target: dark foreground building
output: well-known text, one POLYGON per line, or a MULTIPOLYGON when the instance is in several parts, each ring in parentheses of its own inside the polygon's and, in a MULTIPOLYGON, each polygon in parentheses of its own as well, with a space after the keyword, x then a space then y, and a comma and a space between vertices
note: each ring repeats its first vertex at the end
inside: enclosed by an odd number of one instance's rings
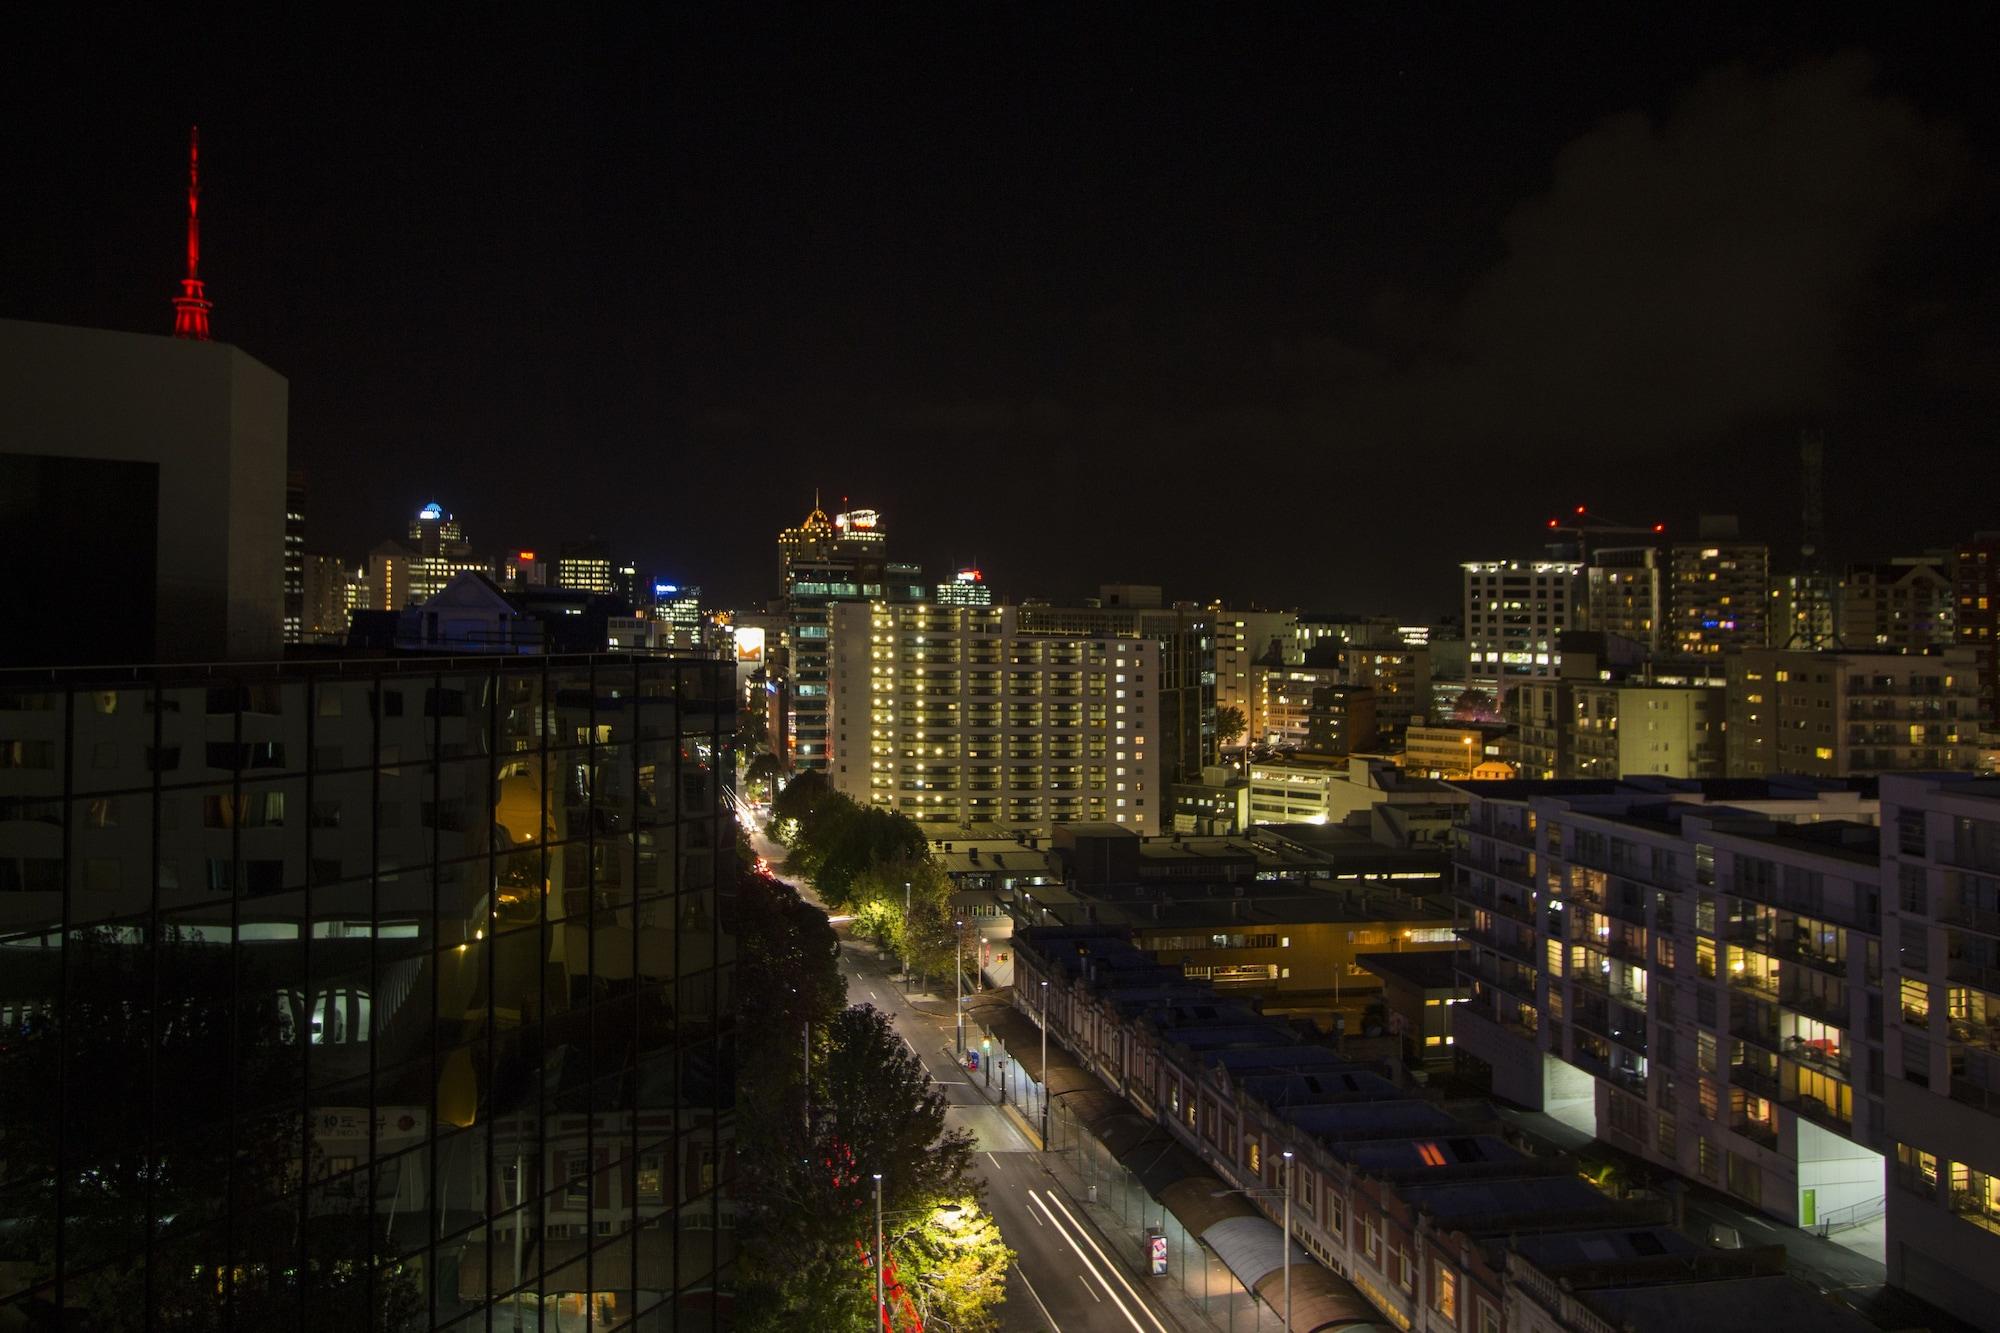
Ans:
POLYGON ((721 924, 733 833, 724 811, 734 720, 727 664, 602 656, 348 661, 262 666, 0 673, 0 1329, 709 1329, 727 1316, 719 1291, 732 1257, 732 945, 721 924))

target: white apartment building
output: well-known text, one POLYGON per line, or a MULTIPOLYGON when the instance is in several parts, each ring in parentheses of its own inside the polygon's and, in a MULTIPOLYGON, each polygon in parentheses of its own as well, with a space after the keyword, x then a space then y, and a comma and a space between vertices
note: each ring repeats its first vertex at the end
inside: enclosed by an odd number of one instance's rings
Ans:
POLYGON ((1715 784, 1647 779, 1620 783, 1558 782, 1473 786, 1458 857, 1463 972, 1473 998, 1453 1016, 1457 1046, 1492 1065, 1496 1093, 1543 1108, 1585 1131, 1681 1175, 1710 1184, 1787 1223, 1807 1225, 1880 1211, 1884 1190, 1884 1125, 1878 805, 1861 787, 1799 779, 1715 784))
POLYGON ((1892 1181, 1887 1192, 1887 1264, 1890 1281, 1913 1290, 1975 1326, 1990 1327, 2000 1305, 2000 782, 1914 775, 1882 777, 1884 962, 1882 1005, 1887 1020, 1886 1145, 1892 1181))
POLYGON ((1466 562, 1462 565, 1464 620, 1468 651, 1468 676, 1473 683, 1501 697, 1520 680, 1558 677, 1562 657, 1557 650, 1557 635, 1582 625, 1581 565, 1573 562, 1493 560, 1466 562))
POLYGON ((1142 833, 1171 827, 1171 802, 1162 779, 1157 710, 1161 678, 1160 643, 1141 638, 1035 635, 1020 633, 1015 607, 950 607, 937 605, 839 602, 829 605, 829 774, 835 788, 857 801, 925 820, 1043 829, 1069 821, 1123 823, 1142 833))

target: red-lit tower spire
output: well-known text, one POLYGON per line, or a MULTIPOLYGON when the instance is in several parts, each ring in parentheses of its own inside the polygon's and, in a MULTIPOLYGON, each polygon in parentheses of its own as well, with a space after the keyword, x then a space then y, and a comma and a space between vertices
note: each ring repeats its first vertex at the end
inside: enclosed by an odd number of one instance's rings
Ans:
POLYGON ((187 273, 181 284, 183 293, 173 299, 175 310, 174 337, 205 341, 210 339, 208 316, 211 304, 205 297, 199 273, 199 228, 198 127, 191 127, 187 205, 187 273))

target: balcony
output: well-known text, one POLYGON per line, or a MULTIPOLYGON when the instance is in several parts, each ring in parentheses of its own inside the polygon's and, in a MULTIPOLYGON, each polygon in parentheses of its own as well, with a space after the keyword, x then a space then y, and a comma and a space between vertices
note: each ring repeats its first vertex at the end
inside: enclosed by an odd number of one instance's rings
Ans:
POLYGON ((1509 996, 1532 1005, 1537 1003, 1534 969, 1497 957, 1483 958, 1462 954, 1456 963, 1459 971, 1509 996))
POLYGON ((1784 1040, 1780 1037, 1775 1019, 1761 1018, 1753 1012, 1732 1015, 1728 1030, 1731 1036, 1747 1042, 1773 1054, 1780 1053, 1784 1048, 1784 1040))
POLYGON ((1783 1039, 1783 1055, 1800 1064, 1839 1076, 1844 1079, 1851 1078, 1851 1061, 1844 1047, 1829 1039, 1808 1040, 1794 1036, 1783 1039))
POLYGON ((1964 903, 1957 895, 1951 895, 1947 900, 1941 912, 1942 919, 1952 924, 1963 926, 1987 935, 2000 936, 2000 911, 1964 903))
POLYGON ((1953 1018, 1949 1020, 1949 1033, 1952 1041, 1987 1051, 2000 1052, 2000 1022, 1991 1020, 1979 1022, 1968 1019, 1953 1018))
POLYGON ((1775 1149, 1779 1140, 1775 1122, 1745 1119, 1733 1120, 1729 1128, 1734 1132, 1768 1149, 1775 1149))
POLYGON ((1522 942, 1498 931, 1469 929, 1459 932, 1466 942, 1487 948, 1511 958, 1525 965, 1532 966, 1537 958, 1533 941, 1522 942))
POLYGON ((1610 939, 1608 952, 1612 958, 1643 966, 1647 963, 1647 948, 1644 940, 1632 940, 1615 935, 1610 939))
POLYGON ((1474 905, 1525 924, 1533 924, 1534 915, 1526 896, 1506 893, 1474 881, 1468 884, 1462 892, 1463 898, 1474 905))
POLYGON ((1950 957, 1947 962, 1947 976, 1949 980, 1971 986, 1991 994, 2000 995, 2000 967, 1987 966, 1961 957, 1950 957))
POLYGON ((1781 1086, 1775 1065, 1768 1069, 1750 1064, 1738 1064, 1729 1066, 1729 1079, 1731 1086, 1772 1101, 1780 1100, 1781 1086))
POLYGON ((1784 986, 1778 996, 1779 1001, 1786 1009, 1846 1030, 1852 1020, 1846 993, 1831 994, 1784 986))
POLYGON ((1782 960, 1800 965, 1828 975, 1836 976, 1844 980, 1848 974, 1848 965, 1845 958, 1833 957, 1807 944, 1796 942, 1782 942, 1775 947, 1775 955, 1782 960))

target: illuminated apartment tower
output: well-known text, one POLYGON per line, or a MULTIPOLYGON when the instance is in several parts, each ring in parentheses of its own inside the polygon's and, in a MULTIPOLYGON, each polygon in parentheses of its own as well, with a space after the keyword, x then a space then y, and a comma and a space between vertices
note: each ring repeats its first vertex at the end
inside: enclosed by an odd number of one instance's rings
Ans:
POLYGON ((832 764, 828 773, 835 788, 862 803, 930 821, 1042 829, 1070 821, 1111 822, 1150 832, 1171 827, 1156 730, 1162 646, 1148 637, 1073 637, 1021 633, 1017 607, 956 608, 849 601, 830 606, 832 764))
POLYGON ((293 469, 288 475, 286 493, 283 558, 284 593, 283 610, 283 638, 286 643, 299 643, 306 639, 306 555, 304 547, 303 518, 305 484, 303 474, 293 469))
POLYGON ((406 606, 424 602, 440 593, 460 572, 476 572, 491 576, 493 566, 473 558, 461 525, 434 500, 423 506, 409 523, 407 542, 387 541, 370 553, 369 576, 373 609, 398 610, 406 606))
POLYGON ((1976 656, 1982 715, 1989 724, 2000 721, 2000 532, 1982 532, 1958 548, 1953 568, 1953 583, 1956 639, 1959 646, 1971 648, 1976 656))
POLYGON ((1701 526, 1704 541, 1675 544, 1671 550, 1671 650, 1690 656, 1717 655, 1734 648, 1765 648, 1770 597, 1769 546, 1738 542, 1734 517, 1704 515, 1701 526))
POLYGON ((1661 649, 1665 616, 1662 552, 1654 546, 1604 548, 1593 551, 1586 574, 1588 626, 1593 631, 1621 636, 1644 645, 1652 653, 1661 649))
POLYGON ((871 509, 854 509, 830 517, 816 504, 802 523, 779 533, 781 608, 785 618, 788 737, 796 770, 826 770, 829 750, 828 697, 829 609, 841 601, 923 602, 925 591, 921 567, 888 561, 886 535, 879 513, 871 509))

